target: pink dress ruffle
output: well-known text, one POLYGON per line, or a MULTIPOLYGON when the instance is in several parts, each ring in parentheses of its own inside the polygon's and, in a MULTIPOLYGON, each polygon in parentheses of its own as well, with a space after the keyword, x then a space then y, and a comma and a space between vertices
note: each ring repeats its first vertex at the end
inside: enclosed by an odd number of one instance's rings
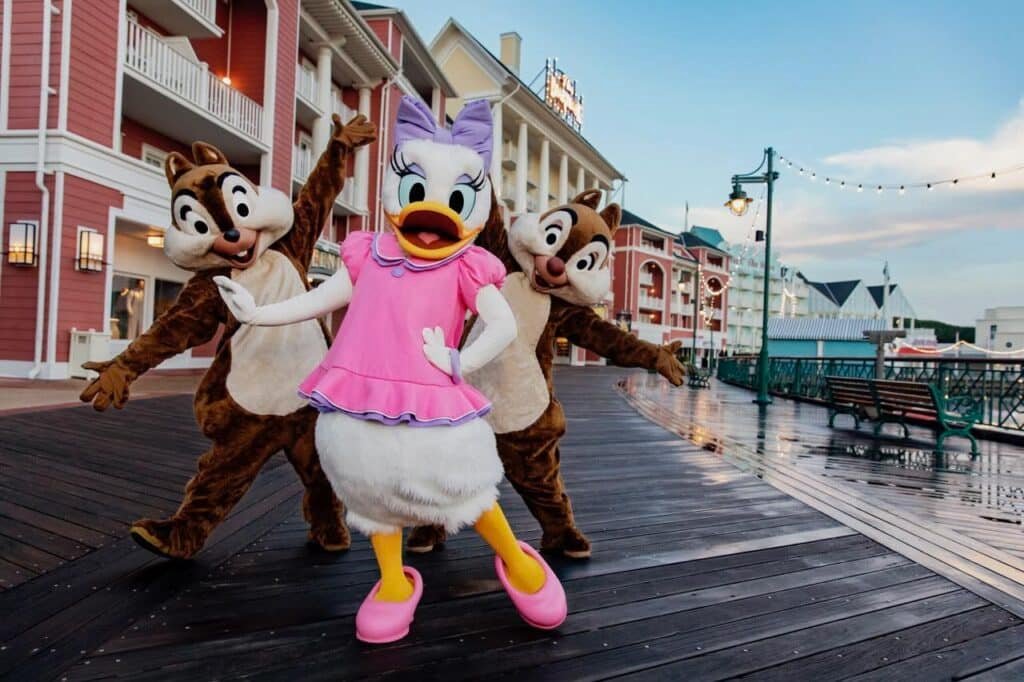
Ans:
POLYGON ((491 408, 489 401, 468 383, 454 383, 449 386, 424 386, 419 384, 362 376, 340 367, 325 368, 321 364, 300 386, 299 393, 320 411, 340 411, 356 417, 391 424, 408 423, 415 426, 432 426, 455 425, 487 414, 491 408))

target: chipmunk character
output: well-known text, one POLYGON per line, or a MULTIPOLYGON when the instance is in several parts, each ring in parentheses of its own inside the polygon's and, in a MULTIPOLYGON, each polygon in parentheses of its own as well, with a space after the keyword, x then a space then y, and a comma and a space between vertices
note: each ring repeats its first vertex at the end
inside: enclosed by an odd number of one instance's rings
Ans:
MULTIPOLYGON (((599 318, 591 307, 603 301, 611 285, 610 259, 614 233, 621 221, 621 207, 611 203, 598 213, 600 190, 583 191, 569 203, 542 214, 522 214, 506 230, 500 214, 492 216, 477 243, 499 257, 510 272, 501 291, 514 311, 519 332, 515 340, 495 361, 465 377, 495 404, 487 418, 496 433, 497 444, 507 477, 544 530, 540 547, 578 559, 591 556, 590 542, 576 526, 570 501, 561 477, 559 443, 567 426, 562 408, 554 394, 552 376, 555 340, 561 336, 578 346, 594 352, 623 367, 643 367, 659 372, 675 386, 681 385, 686 371, 676 358, 679 342, 662 346, 650 344, 599 318)), ((442 528, 421 526, 410 534, 408 549, 427 553, 446 539, 442 528)), ((470 342, 480 333, 481 324, 473 324, 467 337, 470 342)))
POLYGON ((172 224, 165 234, 165 253, 178 266, 196 272, 183 288, 174 304, 112 361, 82 365, 100 374, 80 395, 100 411, 112 404, 120 409, 128 399, 130 384, 140 375, 174 355, 212 340, 222 324, 224 329, 215 358, 195 393, 195 416, 204 434, 212 440, 212 447, 198 459, 197 473, 186 485, 184 498, 174 516, 163 520, 142 519, 131 524, 130 533, 141 546, 160 555, 180 559, 192 557, 247 490, 267 460, 282 448, 307 489, 302 504, 311 540, 329 552, 347 549, 351 540, 341 517, 342 508, 321 468, 314 441, 316 411, 295 395, 294 387, 325 355, 329 337, 325 326, 313 320, 271 330, 241 326, 224 305, 213 279, 218 274, 244 284, 263 303, 279 302, 308 290, 307 273, 317 239, 344 184, 346 159, 354 149, 375 140, 375 126, 360 115, 345 125, 334 115, 332 138, 293 205, 284 193, 267 187, 256 187, 230 165, 220 150, 199 141, 193 145, 194 164, 178 153, 168 155, 164 169, 172 191, 172 224))
POLYGON ((316 425, 316 441, 327 477, 346 503, 348 524, 369 536, 382 574, 356 615, 356 635, 362 641, 384 644, 406 636, 424 587, 419 572, 402 564, 402 528, 421 524, 439 524, 451 533, 470 523, 495 551, 495 572, 524 620, 537 628, 555 628, 566 618, 566 596, 555 574, 535 550, 516 540, 497 501, 502 469, 492 429, 482 417, 492 407, 481 393, 461 379, 463 373, 478 370, 499 354, 516 336, 515 317, 500 292, 506 269, 496 257, 473 244, 491 212, 491 188, 488 176, 493 136, 490 109, 486 101, 467 102, 449 129, 438 127, 429 108, 416 98, 404 97, 397 112, 394 151, 382 185, 382 205, 393 230, 389 233, 353 233, 342 243, 339 271, 316 289, 290 301, 259 307, 239 281, 217 277, 224 299, 238 319, 258 325, 290 324, 348 306, 336 343, 299 389, 321 412, 316 425), (471 311, 483 322, 481 331, 461 351, 457 350, 467 313, 471 311))

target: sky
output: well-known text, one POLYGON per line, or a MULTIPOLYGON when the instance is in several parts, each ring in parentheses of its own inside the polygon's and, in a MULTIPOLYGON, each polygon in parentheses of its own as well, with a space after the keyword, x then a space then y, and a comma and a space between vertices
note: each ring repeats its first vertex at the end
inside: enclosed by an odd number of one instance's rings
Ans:
MULTIPOLYGON (((1024 172, 934 188, 859 193, 823 183, 826 176, 872 187, 880 183, 906 184, 988 173, 1024 164, 1024 48, 1018 28, 1024 23, 1024 2, 975 2, 905 1, 720 3, 683 1, 395 0, 428 44, 451 15, 496 53, 501 32, 516 31, 523 37, 522 75, 528 83, 551 56, 576 80, 585 100, 583 135, 629 179, 617 199, 630 210, 671 231, 682 231, 688 202, 690 223, 718 228, 730 242, 745 244, 756 213, 761 228, 765 212, 752 207, 747 216, 734 218, 723 206, 733 174, 754 170, 768 145, 798 166, 781 165, 773 214, 773 250, 813 280, 861 279, 880 284, 885 261, 921 318, 972 325, 986 307, 1024 304, 1024 172), (796 172, 799 165, 818 173, 817 182, 796 172)), ((761 185, 745 188, 754 199, 761 197, 761 185)))

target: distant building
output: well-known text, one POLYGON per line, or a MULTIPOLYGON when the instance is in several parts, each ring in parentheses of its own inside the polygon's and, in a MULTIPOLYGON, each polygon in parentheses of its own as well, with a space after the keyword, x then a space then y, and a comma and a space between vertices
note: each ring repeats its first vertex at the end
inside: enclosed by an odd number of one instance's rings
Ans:
POLYGON ((986 309, 982 318, 976 321, 975 330, 975 344, 990 351, 1012 351, 1024 349, 1024 306, 1004 306, 986 309))
POLYGON ((876 346, 864 338, 864 332, 883 329, 885 325, 881 319, 789 318, 771 318, 768 324, 768 351, 770 356, 777 357, 833 358, 840 357, 874 357, 876 346))
POLYGON ((884 285, 867 285, 861 280, 849 280, 826 282, 809 281, 801 272, 798 277, 808 286, 807 315, 811 317, 849 319, 882 319, 888 316, 890 328, 905 328, 913 325, 916 313, 898 284, 889 284, 889 293, 887 298, 884 294, 884 285))

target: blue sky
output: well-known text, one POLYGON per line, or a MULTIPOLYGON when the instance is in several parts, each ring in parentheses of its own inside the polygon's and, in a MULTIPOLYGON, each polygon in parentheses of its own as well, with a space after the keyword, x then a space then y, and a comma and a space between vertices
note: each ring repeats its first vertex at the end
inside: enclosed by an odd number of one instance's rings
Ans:
MULTIPOLYGON (((669 230, 683 229, 683 206, 689 201, 691 222, 716 227, 731 241, 743 243, 753 217, 734 218, 722 208, 731 174, 753 169, 766 145, 827 175, 874 182, 912 182, 985 172, 1024 163, 1024 52, 1017 29, 1024 21, 1024 2, 786 2, 766 3, 574 1, 396 0, 428 43, 451 15, 496 52, 499 33, 513 29, 523 37, 523 75, 528 82, 550 56, 577 80, 586 102, 584 133, 628 178, 624 206, 669 230)), ((1024 304, 1024 174, 905 195, 845 192, 810 181, 784 166, 776 195, 774 246, 812 279, 880 279, 885 259, 921 316, 971 324, 986 306, 1024 304)), ((756 198, 761 188, 752 185, 747 191, 756 198)))

